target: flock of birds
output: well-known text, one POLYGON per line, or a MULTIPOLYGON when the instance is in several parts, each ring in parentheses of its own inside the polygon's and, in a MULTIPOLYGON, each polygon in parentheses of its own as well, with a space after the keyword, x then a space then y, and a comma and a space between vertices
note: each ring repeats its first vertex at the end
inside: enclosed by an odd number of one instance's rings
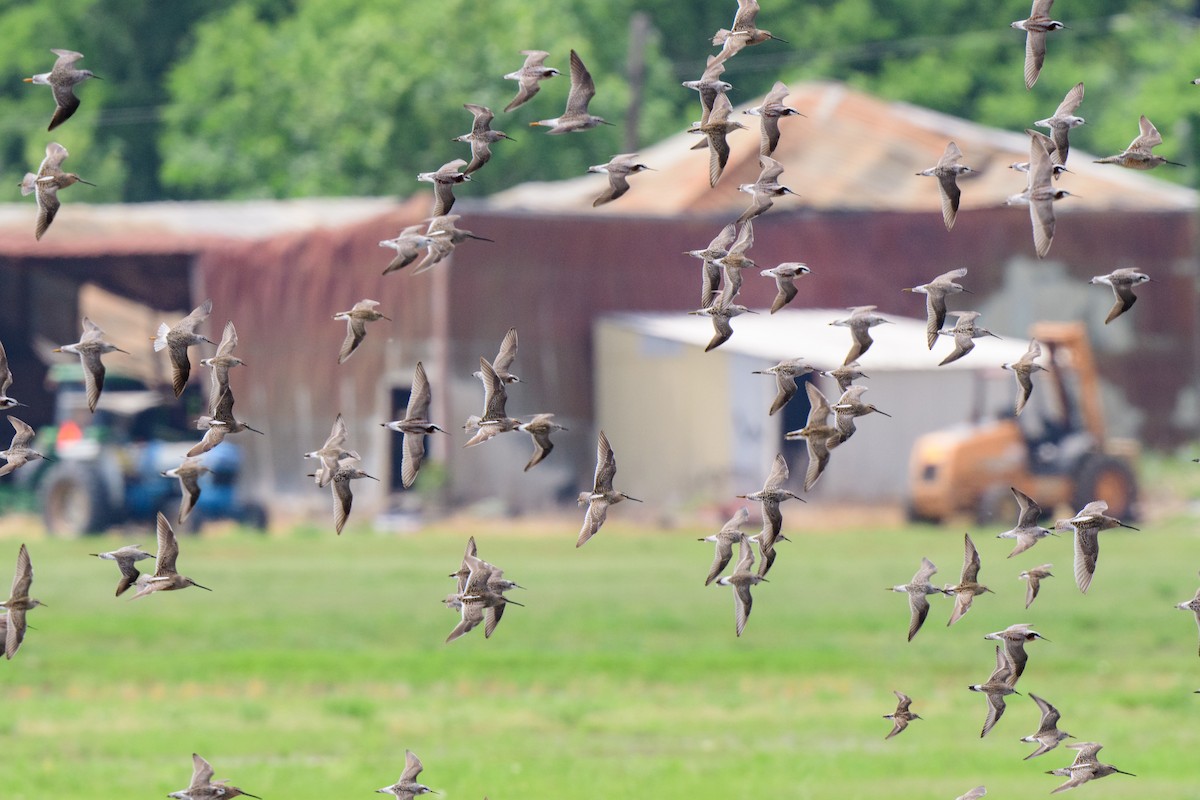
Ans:
MULTIPOLYGON (((832 452, 855 434, 857 417, 883 412, 863 400, 859 360, 872 346, 871 328, 890 321, 865 304, 829 324, 849 328, 852 344, 842 367, 821 373, 797 357, 756 372, 774 376, 778 391, 767 413, 776 415, 797 393, 802 378, 811 409, 804 427, 784 434, 788 440, 805 440, 809 459, 802 487, 810 491, 826 468, 832 452), (835 379, 841 395, 832 404, 810 378, 815 373, 835 379)), ((781 138, 780 119, 800 113, 785 105, 787 86, 778 81, 761 105, 744 112, 760 118, 759 178, 738 188, 751 197, 749 206, 704 248, 687 252, 702 263, 701 308, 689 313, 710 317, 715 332, 708 351, 732 337, 731 318, 752 310, 736 303, 744 270, 758 267, 748 254, 754 243, 753 220, 791 190, 779 183, 784 167, 771 157, 781 138)), ((209 411, 195 422, 204 435, 179 466, 162 474, 179 481, 182 497, 176 523, 185 523, 200 493, 199 477, 208 471, 199 458, 234 433, 257 430, 234 416, 228 371, 244 362, 232 354, 239 341, 231 320, 217 344, 198 332, 213 312, 207 300, 175 325, 162 324, 152 338, 155 351, 168 350, 175 396, 181 395, 190 377, 189 347, 210 343, 217 352, 199 363, 210 368, 209 411)), ((752 609, 752 588, 766 580, 784 540, 781 502, 805 499, 788 488, 788 462, 778 454, 761 489, 738 497, 760 504, 763 525, 756 535, 743 532, 750 511, 742 506, 717 533, 700 540, 715 544, 715 555, 704 583, 733 587, 736 636, 742 636, 752 609), (723 576, 737 545, 740 553, 731 572, 723 576)), ((485 106, 466 103, 473 129, 453 140, 470 144, 471 160, 457 159, 417 178, 434 186, 432 217, 379 244, 397 252, 383 275, 415 265, 414 274, 430 269, 475 235, 456 226, 454 189, 490 162, 492 144, 512 137, 490 127, 495 115, 485 106)), ((778 38, 757 26, 757 0, 741 0, 731 28, 718 30, 701 79, 683 83, 700 94, 701 118, 689 130, 703 137, 693 149, 708 149, 710 185, 717 186, 730 155, 727 135, 746 126, 734 118, 722 72, 738 51, 778 38)), ((1051 130, 1050 137, 1030 129, 1030 160, 1011 167, 1028 175, 1026 188, 1008 202, 1029 205, 1036 253, 1045 257, 1054 236, 1053 202, 1071 194, 1053 187, 1067 169, 1068 132, 1085 121, 1074 113, 1084 98, 1082 82, 1071 88, 1053 116, 1034 123, 1051 130)), ((512 372, 518 345, 516 328, 508 331, 494 360, 479 358, 484 410, 465 423, 470 448, 512 430, 530 434, 535 449, 524 470, 534 468, 553 451, 552 434, 565 429, 547 412, 523 420, 507 416, 507 390, 522 380, 512 372)), ((1129 526, 1106 514, 1107 504, 1098 499, 1049 530, 1038 525, 1043 512, 1032 498, 1012 488, 1020 510, 1016 527, 997 536, 1018 541, 1010 557, 1026 551, 1044 537, 1071 530, 1074 538, 1076 583, 1086 593, 1097 566, 1100 530, 1129 526)), ((483 624, 485 638, 495 631, 517 583, 504 579, 504 571, 480 558, 473 537, 453 577, 457 586, 443 601, 460 619, 445 641, 451 642, 483 624)), ((177 572, 178 544, 170 521, 158 514, 156 555, 131 546, 93 556, 116 562, 121 576, 116 595, 135 587, 134 600, 157 592, 206 587, 177 572), (140 573, 137 563, 155 557, 154 573, 140 573)), ((968 291, 958 282, 968 271, 959 268, 906 291, 926 296, 928 350, 943 336, 954 342, 942 365, 967 357, 978 338, 995 335, 978 324, 978 311, 948 311, 946 297, 968 291), (944 329, 947 314, 958 318, 952 329, 944 329)), ((940 588, 929 582, 938 569, 926 557, 910 582, 890 588, 908 596, 911 613, 907 639, 912 640, 930 612, 929 594, 956 598, 947 626, 968 613, 975 598, 991 591, 978 581, 982 559, 967 534, 960 582, 940 588)), ((319 463, 311 476, 319 488, 333 487, 335 531, 340 535, 352 508, 351 481, 368 476, 340 414, 323 446, 304 455, 319 463)), ((996 641, 994 670, 985 682, 968 686, 989 700, 982 737, 997 723, 1027 664, 1026 644, 1043 637, 1028 624, 1015 624, 984 637, 996 641)), ((425 453, 425 436, 447 432, 428 419, 431 391, 423 365, 417 362, 405 417, 381 424, 403 436, 401 476, 405 488, 415 484, 425 453)), ((607 436, 599 431, 593 486, 577 496, 586 513, 575 546, 580 547, 601 530, 610 506, 635 498, 615 488, 616 460, 607 436)), ((38 213, 35 235, 40 240, 59 212, 58 191, 83 179, 62 171, 67 149, 51 141, 37 173, 25 175, 20 191, 36 194, 38 213)), ((596 89, 582 58, 572 49, 569 58, 570 89, 563 114, 529 123, 553 134, 580 132, 608 123, 588 110, 596 89)), ((22 543, 0 633, 5 658, 12 659, 24 641, 26 612, 42 603, 29 596, 33 573, 28 550, 22 543)), ((49 130, 68 120, 80 105, 73 88, 95 74, 77 68, 81 53, 57 49, 53 70, 25 80, 51 86, 57 105, 49 130)), ((105 339, 103 331, 85 316, 81 341, 55 349, 81 358, 89 411, 95 411, 104 383, 103 354, 123 351, 105 339)), ((1011 23, 1026 33, 1025 85, 1032 88, 1044 64, 1047 34, 1066 27, 1048 16, 1053 0, 1035 0, 1029 18, 1011 23)), ((937 165, 916 174, 937 178, 946 228, 953 228, 961 196, 956 177, 971 172, 958 145, 950 141, 937 165)), ((376 300, 365 299, 332 317, 348 326, 337 360, 345 363, 364 342, 368 323, 387 319, 376 300)), ((518 82, 519 92, 503 111, 512 112, 538 95, 541 82, 561 74, 545 65, 549 52, 528 49, 523 67, 503 77, 518 82)), ((1068 744, 1078 751, 1072 764, 1049 772, 1067 778, 1056 793, 1123 770, 1098 761, 1099 743, 1068 744)), ((592 205, 614 202, 630 190, 629 176, 650 168, 634 154, 619 154, 587 171, 606 175, 609 183, 592 205)), ((206 759, 194 754, 190 787, 168 796, 184 800, 254 795, 218 780, 206 759)), ((1143 115, 1139 135, 1124 152, 1099 162, 1146 170, 1170 162, 1150 152, 1163 140, 1143 115)), ((779 311, 797 297, 796 279, 811 272, 803 262, 787 262, 759 272, 778 286, 770 314, 779 311)), ((1038 746, 1026 759, 1047 753, 1070 735, 1058 729, 1059 710, 1031 693, 1042 714, 1039 730, 1021 740, 1038 746)), ((1091 281, 1111 286, 1117 300, 1105 323, 1127 311, 1136 301, 1132 289, 1150 278, 1134 269, 1120 269, 1091 281)), ((1020 414, 1031 394, 1041 346, 1033 340, 1023 358, 1005 365, 1017 378, 1016 414, 1020 414)), ((0 477, 44 455, 32 449, 33 429, 10 415, 15 433, 0 477)), ((405 800, 432 790, 416 781, 423 764, 408 750, 403 774, 395 784, 377 790, 405 800)), ((912 698, 898 691, 890 740, 920 716, 911 711, 912 698)), ((1025 607, 1029 609, 1052 565, 1046 564, 1020 572, 1028 584, 1025 607)), ((13 380, 0 344, 0 408, 23 405, 6 394, 13 380)), ((1179 608, 1200 614, 1200 593, 1179 608)), ((958 799, 971 800, 987 792, 981 785, 958 799)))

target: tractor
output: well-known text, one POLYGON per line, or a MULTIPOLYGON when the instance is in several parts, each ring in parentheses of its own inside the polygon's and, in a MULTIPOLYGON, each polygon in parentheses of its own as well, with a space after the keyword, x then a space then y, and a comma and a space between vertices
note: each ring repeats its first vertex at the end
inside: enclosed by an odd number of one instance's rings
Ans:
MULTIPOLYGON (((1136 517, 1137 485, 1134 466, 1138 452, 1137 442, 1108 437, 1099 391, 1099 379, 1084 325, 1072 322, 1042 322, 1034 325, 1030 334, 1042 345, 1044 372, 1034 373, 1031 401, 1019 418, 1012 412, 1012 392, 1007 392, 1007 411, 997 417, 957 425, 923 435, 915 442, 910 458, 907 515, 911 521, 939 522, 958 514, 971 514, 981 523, 991 524, 1017 518, 1010 487, 1015 487, 1033 498, 1049 515, 1057 506, 1077 510, 1093 500, 1105 500, 1110 514, 1124 520, 1136 517)), ((1012 376, 1006 376, 1007 386, 1013 386, 1012 376)))

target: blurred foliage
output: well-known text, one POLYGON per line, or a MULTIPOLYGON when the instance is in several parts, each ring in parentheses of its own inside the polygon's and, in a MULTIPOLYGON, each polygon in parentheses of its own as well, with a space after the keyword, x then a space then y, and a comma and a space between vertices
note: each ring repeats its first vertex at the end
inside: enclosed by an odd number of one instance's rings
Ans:
MULTIPOLYGON (((91 200, 398 194, 418 192, 415 174, 469 153, 451 138, 470 129, 466 101, 498 110, 494 125, 517 139, 496 144, 492 161, 459 196, 483 195, 525 180, 567 178, 626 149, 624 125, 633 95, 626 75, 631 15, 641 10, 652 20, 645 50, 645 82, 636 138, 642 146, 681 130, 697 117, 696 96, 678 83, 700 76, 714 30, 731 24, 734 0, 605 0, 396 3, 392 0, 174 0, 169 14, 147 0, 61 0, 55 3, 0 2, 0 18, 9 46, 0 56, 12 79, 0 92, 0 153, 14 179, 38 163, 48 140, 61 141, 73 154, 69 167, 99 184, 91 200), (561 112, 569 83, 565 76, 544 83, 540 95, 510 115, 500 112, 517 88, 501 76, 520 67, 522 49, 550 50, 549 65, 566 72, 568 51, 574 47, 592 72, 599 91, 591 109, 615 125, 550 139, 527 123, 561 112), (53 64, 52 47, 78 49, 102 79, 81 86, 81 112, 51 135, 43 130, 54 107, 46 89, 16 82, 53 64)), ((1054 9, 1069 29, 1050 36, 1046 66, 1032 92, 1022 86, 1023 35, 1008 24, 1029 12, 1027 0, 982 5, 974 0, 941 0, 931 16, 929 3, 916 0, 773 0, 764 3, 758 22, 782 39, 744 50, 727 67, 735 104, 755 99, 776 80, 842 80, 866 91, 1017 131, 1050 114, 1071 85, 1083 79, 1088 91, 1080 112, 1089 123, 1072 134, 1073 144, 1100 155, 1118 152, 1136 135, 1138 114, 1150 116, 1164 134, 1163 156, 1193 165, 1200 153, 1200 88, 1189 83, 1200 71, 1200 4, 1194 0, 1095 0, 1054 9)), ((1156 174, 1195 185, 1198 171, 1193 167, 1156 174)))

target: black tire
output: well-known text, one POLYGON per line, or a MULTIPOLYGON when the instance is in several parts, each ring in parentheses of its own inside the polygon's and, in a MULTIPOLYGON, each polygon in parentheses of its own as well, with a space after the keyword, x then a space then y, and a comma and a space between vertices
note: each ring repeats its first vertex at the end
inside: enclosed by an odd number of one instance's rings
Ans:
POLYGON ((1126 461, 1103 454, 1096 454, 1086 458, 1077 471, 1072 503, 1076 510, 1095 500, 1103 500, 1109 505, 1108 514, 1124 521, 1136 520, 1138 492, 1136 478, 1132 469, 1126 461))
POLYGON ((50 536, 77 536, 87 533, 100 533, 107 527, 113 517, 104 487, 98 475, 86 464, 64 462, 51 467, 42 478, 39 495, 44 523, 50 536))
POLYGON ((941 522, 939 518, 927 515, 917 510, 912 500, 910 499, 906 501, 904 510, 906 522, 914 524, 926 524, 935 525, 941 522))
POLYGON ((987 488, 980 495, 975 507, 975 516, 977 523, 981 526, 990 526, 1000 523, 1014 515, 1015 510, 1013 496, 1009 488, 1002 485, 995 485, 987 488))
POLYGON ((255 503, 249 503, 243 509, 240 515, 239 520, 242 525, 252 528, 260 532, 265 533, 268 526, 268 516, 266 510, 261 504, 255 503))

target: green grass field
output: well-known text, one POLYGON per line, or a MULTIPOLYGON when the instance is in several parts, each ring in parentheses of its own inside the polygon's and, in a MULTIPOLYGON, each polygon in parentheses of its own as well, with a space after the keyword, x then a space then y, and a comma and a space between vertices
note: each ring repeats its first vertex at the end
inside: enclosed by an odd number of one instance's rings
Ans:
MULTIPOLYGON (((152 534, 70 541, 27 537, 35 570, 34 595, 50 605, 31 612, 32 629, 15 660, 0 663, 0 795, 6 800, 42 800, 55 796, 159 797, 187 786, 192 751, 208 756, 219 776, 269 800, 367 796, 397 779, 408 747, 424 759, 423 781, 449 798, 801 798, 954 797, 981 783, 997 798, 1043 796, 1063 780, 1042 772, 1068 764, 1074 752, 1063 748, 1024 763, 1033 747, 1016 741, 1037 728, 1037 708, 1026 696, 1011 696, 1007 713, 985 740, 979 738, 987 701, 965 687, 988 678, 994 655, 985 633, 1029 621, 1051 641, 1035 643, 1019 691, 1041 694, 1061 709, 1063 729, 1107 745, 1100 757, 1139 777, 1111 776, 1077 790, 1095 798, 1191 798, 1200 784, 1200 664, 1194 620, 1171 606, 1192 596, 1200 566, 1200 539, 1193 519, 1145 524, 1142 532, 1104 532, 1098 573, 1087 597, 1073 586, 1069 537, 1046 540, 1024 555, 1006 561, 1011 542, 972 529, 983 559, 981 580, 996 589, 949 630, 950 600, 938 598, 924 629, 907 644, 907 599, 883 588, 909 579, 924 555, 941 567, 935 580, 955 581, 962 557, 962 528, 822 529, 807 521, 784 523, 789 535, 767 583, 759 586, 745 636, 735 639, 731 589, 702 585, 713 551, 700 530, 655 531, 632 528, 615 511, 607 527, 580 551, 574 547, 578 521, 523 532, 492 523, 389 537, 351 526, 341 538, 313 529, 267 538, 237 532, 181 541, 180 571, 213 588, 158 595, 132 602, 113 598, 116 567, 85 554, 137 541, 152 547, 152 534), (441 605, 468 534, 476 534, 481 555, 526 587, 490 641, 478 629, 454 644, 442 644, 457 618, 441 605), (1031 610, 1024 611, 1019 569, 1049 561, 1058 568, 1031 610), (922 719, 886 743, 894 688, 907 692, 922 719)), ((0 539, 5 577, 22 537, 0 539)))

